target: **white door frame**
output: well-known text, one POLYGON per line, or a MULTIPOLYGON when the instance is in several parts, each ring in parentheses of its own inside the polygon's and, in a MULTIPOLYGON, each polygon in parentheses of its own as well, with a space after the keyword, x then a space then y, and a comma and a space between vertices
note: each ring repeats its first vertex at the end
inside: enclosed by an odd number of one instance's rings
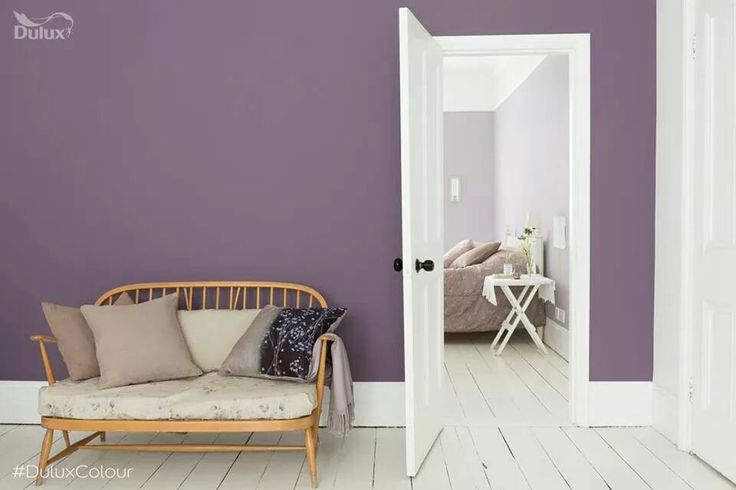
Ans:
POLYGON ((589 426, 589 386, 590 262, 590 34, 571 34, 478 36, 435 36, 446 56, 510 55, 531 54, 566 54, 569 60, 570 116, 570 170, 569 237, 570 311, 569 318, 570 336, 569 340, 570 386, 570 420, 577 425, 589 426))
MULTIPOLYGON (((680 335, 679 355, 680 367, 678 381, 677 404, 677 445, 679 449, 690 452, 692 448, 692 425, 693 413, 691 400, 692 380, 694 368, 694 347, 693 342, 694 326, 692 321, 694 309, 692 289, 694 243, 692 233, 683 233, 680 254, 681 276, 680 301, 680 335)), ((683 0, 683 46, 692 48, 683 50, 684 63, 683 112, 683 129, 681 150, 683 155, 682 184, 681 214, 683 230, 695 230, 693 186, 693 176, 696 169, 694 150, 695 114, 694 110, 695 96, 695 59, 693 55, 696 27, 696 0, 683 0)))

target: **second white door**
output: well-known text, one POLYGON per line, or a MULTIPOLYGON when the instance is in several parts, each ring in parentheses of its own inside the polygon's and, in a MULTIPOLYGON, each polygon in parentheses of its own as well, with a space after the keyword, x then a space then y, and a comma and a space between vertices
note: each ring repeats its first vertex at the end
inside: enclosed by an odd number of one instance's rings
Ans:
POLYGON ((730 479, 736 482, 736 283, 736 115, 735 40, 734 36, 736 9, 735 0, 698 0, 696 10, 697 49, 695 63, 693 173, 693 230, 683 230, 683 233, 693 233, 692 279, 692 313, 694 357, 693 373, 692 451, 730 479))

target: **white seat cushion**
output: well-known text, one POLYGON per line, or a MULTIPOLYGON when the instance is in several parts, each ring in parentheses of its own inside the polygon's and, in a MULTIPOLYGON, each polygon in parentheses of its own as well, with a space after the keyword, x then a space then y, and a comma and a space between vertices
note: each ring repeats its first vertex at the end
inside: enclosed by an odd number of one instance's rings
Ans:
POLYGON ((315 384, 243 377, 223 376, 210 372, 199 377, 102 389, 98 388, 99 377, 79 382, 65 380, 50 386, 41 388, 39 398, 39 411, 41 416, 82 419, 199 420, 293 419, 309 415, 316 406, 316 389, 315 384))

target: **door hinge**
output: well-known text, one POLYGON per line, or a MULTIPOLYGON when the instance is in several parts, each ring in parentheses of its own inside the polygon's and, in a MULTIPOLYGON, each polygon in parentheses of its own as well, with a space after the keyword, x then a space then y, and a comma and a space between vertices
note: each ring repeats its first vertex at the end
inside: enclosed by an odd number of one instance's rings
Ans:
POLYGON ((692 379, 689 381, 688 388, 688 400, 691 402, 693 402, 694 394, 694 387, 692 379))
POLYGON ((697 50, 697 33, 693 33, 691 39, 691 55, 694 60, 696 58, 697 50))

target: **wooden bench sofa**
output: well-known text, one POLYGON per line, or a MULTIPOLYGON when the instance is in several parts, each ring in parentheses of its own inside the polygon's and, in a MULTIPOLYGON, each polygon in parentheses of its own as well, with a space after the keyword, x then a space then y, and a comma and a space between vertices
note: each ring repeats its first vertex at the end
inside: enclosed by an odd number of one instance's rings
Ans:
MULTIPOLYGON (((168 452, 285 451, 305 451, 309 465, 312 487, 316 487, 318 482, 316 456, 319 437, 319 423, 323 399, 328 345, 333 339, 330 333, 319 338, 322 345, 317 381, 313 386, 316 396, 311 413, 297 418, 281 419, 222 420, 194 419, 157 419, 153 420, 64 418, 56 416, 42 416, 41 425, 46 429, 40 453, 38 485, 43 482, 43 475, 47 466, 79 450, 164 451, 168 452), (106 432, 250 432, 293 431, 304 430, 304 445, 162 444, 104 444, 106 432), (50 455, 54 431, 62 431, 65 447, 55 455, 50 455), (73 443, 69 435, 73 431, 93 432, 73 443), (102 443, 93 444, 98 437, 102 443)), ((323 296, 311 287, 293 283, 244 281, 201 281, 197 282, 164 282, 133 284, 114 288, 101 295, 95 305, 111 304, 122 294, 127 293, 136 304, 175 292, 179 294, 179 309, 241 309, 260 308, 268 304, 290 307, 328 307, 323 296)), ((58 383, 48 356, 47 344, 56 342, 52 336, 32 335, 31 340, 38 343, 49 387, 58 383)), ((277 383, 292 383, 287 380, 277 383)))

